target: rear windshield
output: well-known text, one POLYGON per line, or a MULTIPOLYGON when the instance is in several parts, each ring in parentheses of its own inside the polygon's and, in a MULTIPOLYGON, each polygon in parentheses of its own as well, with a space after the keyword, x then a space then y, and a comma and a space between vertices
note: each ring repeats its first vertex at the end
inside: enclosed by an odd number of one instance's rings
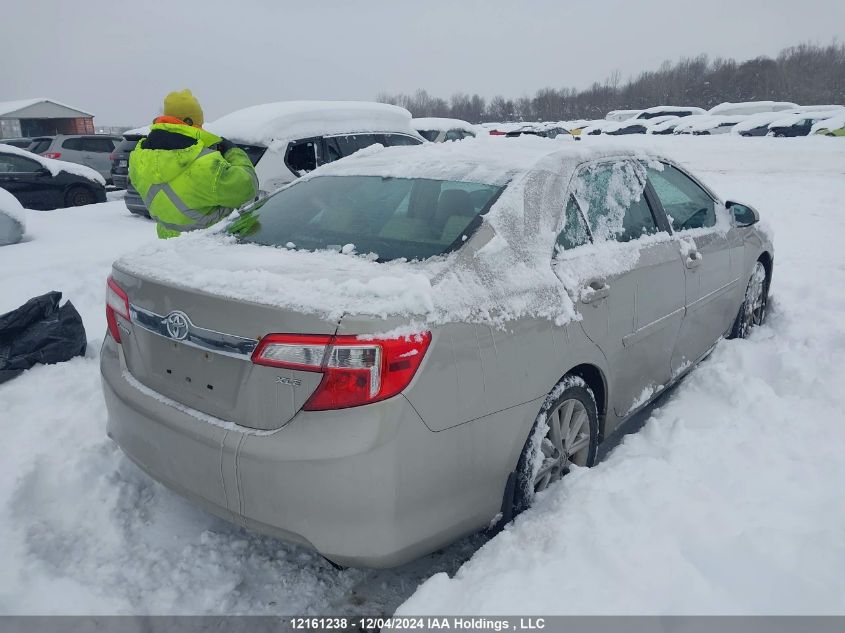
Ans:
POLYGON ((387 178, 376 176, 321 176, 295 183, 267 199, 232 223, 227 229, 242 241, 272 246, 310 250, 326 249, 376 255, 379 261, 424 259, 455 250, 472 234, 503 188, 486 184, 425 179, 387 178))

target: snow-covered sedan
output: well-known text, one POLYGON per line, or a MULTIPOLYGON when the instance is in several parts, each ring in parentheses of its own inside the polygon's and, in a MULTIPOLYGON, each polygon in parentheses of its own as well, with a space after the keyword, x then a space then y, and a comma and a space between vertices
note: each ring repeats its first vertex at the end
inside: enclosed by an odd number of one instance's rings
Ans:
POLYGON ((708 354, 723 336, 743 336, 764 318, 773 264, 773 247, 752 207, 725 201, 671 160, 602 144, 551 143, 543 138, 519 138, 506 142, 485 138, 474 141, 371 150, 317 169, 218 228, 158 243, 117 260, 107 283, 107 332, 100 357, 110 436, 149 475, 215 513, 240 525, 312 547, 337 564, 382 567, 401 564, 494 523, 502 525, 572 468, 593 465, 600 442, 708 354))
POLYGON ((46 158, 22 149, 0 143, 0 186, 8 191, 26 208, 48 210, 65 207, 79 206, 106 201, 105 180, 98 172, 86 166, 64 161, 46 158))

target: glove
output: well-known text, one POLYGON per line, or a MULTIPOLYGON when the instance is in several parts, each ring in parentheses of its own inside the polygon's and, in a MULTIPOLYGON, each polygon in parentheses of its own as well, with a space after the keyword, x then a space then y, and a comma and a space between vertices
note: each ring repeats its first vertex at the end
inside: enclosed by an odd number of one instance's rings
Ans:
POLYGON ((236 148, 236 145, 227 139, 221 138, 217 145, 217 148, 220 153, 224 155, 231 149, 236 148))

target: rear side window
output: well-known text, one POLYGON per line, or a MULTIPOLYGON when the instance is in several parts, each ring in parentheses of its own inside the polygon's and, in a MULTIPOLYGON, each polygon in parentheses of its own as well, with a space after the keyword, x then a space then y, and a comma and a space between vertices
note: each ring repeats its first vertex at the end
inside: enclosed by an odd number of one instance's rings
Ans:
POLYGON ((570 196, 565 212, 565 221, 563 230, 560 233, 556 241, 556 252, 563 250, 570 250, 589 243, 590 239, 586 224, 574 197, 570 196))
POLYGON ((716 224, 715 202, 702 188, 682 172, 670 165, 664 164, 662 171, 648 169, 648 176, 655 193, 660 201, 675 231, 681 231, 690 229, 712 227, 716 224))
POLYGON ((83 149, 82 138, 70 138, 66 139, 62 142, 62 148, 65 149, 79 151, 83 149))
POLYGON ((340 250, 365 254, 374 253, 379 261, 399 259, 424 259, 456 249, 471 236, 501 191, 501 187, 478 183, 371 176, 322 176, 304 180, 278 192, 231 224, 228 229, 243 241, 281 247, 311 250, 340 250))
POLYGON ((34 139, 28 149, 28 151, 38 154, 45 152, 48 149, 52 142, 52 139, 47 138, 45 139, 34 139))
POLYGON ((245 152, 253 165, 255 166, 264 154, 267 148, 263 146, 240 144, 236 144, 236 146, 245 152))
POLYGON ((440 132, 439 130, 418 130, 418 133, 422 136, 427 140, 433 143, 437 138, 440 132))
POLYGON ((300 176, 317 168, 318 160, 317 143, 316 139, 307 139, 290 143, 286 156, 285 161, 292 172, 300 176))
POLYGON ((645 183, 645 171, 640 164, 630 161, 618 161, 614 163, 603 163, 590 166, 579 174, 575 187, 575 195, 587 218, 592 235, 596 241, 612 240, 625 242, 658 232, 658 227, 651 209, 644 193, 645 183))
POLYGON ((97 153, 110 153, 114 150, 115 142, 110 138, 92 138, 90 137, 81 139, 82 143, 82 150, 97 153))

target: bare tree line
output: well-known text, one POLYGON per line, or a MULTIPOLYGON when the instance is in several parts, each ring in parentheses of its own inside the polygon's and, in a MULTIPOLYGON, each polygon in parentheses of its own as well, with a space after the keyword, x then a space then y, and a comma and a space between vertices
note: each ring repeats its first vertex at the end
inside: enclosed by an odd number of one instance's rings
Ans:
POLYGON ((675 63, 665 61, 658 70, 644 72, 622 84, 619 71, 615 71, 603 83, 595 82, 584 91, 569 87, 557 89, 551 87, 541 88, 533 97, 507 98, 498 95, 488 101, 477 94, 456 93, 449 99, 433 96, 421 88, 411 95, 379 93, 378 101, 404 106, 416 117, 430 116, 459 118, 474 123, 493 121, 549 121, 603 118, 608 111, 619 109, 641 109, 656 105, 700 106, 706 109, 725 101, 775 100, 809 104, 845 104, 845 45, 834 42, 828 45, 805 43, 782 50, 774 59, 762 56, 742 62, 721 58, 709 59, 707 55, 681 59, 675 63))

